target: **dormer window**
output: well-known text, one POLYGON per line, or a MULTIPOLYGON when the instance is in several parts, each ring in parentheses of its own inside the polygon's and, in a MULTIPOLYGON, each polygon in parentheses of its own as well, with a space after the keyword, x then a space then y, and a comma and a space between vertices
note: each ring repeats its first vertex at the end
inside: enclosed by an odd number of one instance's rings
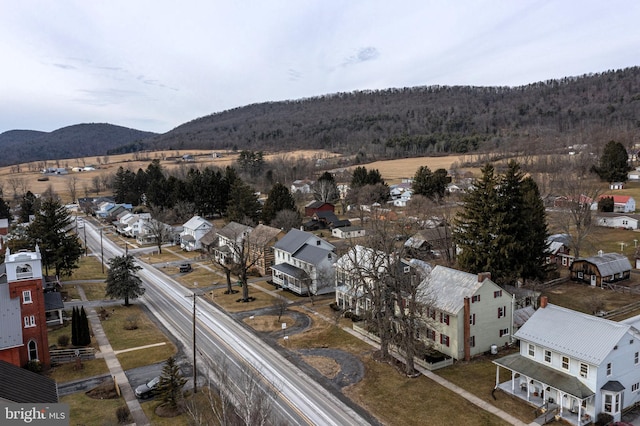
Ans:
POLYGON ((316 243, 317 246, 320 246, 321 245, 321 241, 319 240, 317 240, 316 243))

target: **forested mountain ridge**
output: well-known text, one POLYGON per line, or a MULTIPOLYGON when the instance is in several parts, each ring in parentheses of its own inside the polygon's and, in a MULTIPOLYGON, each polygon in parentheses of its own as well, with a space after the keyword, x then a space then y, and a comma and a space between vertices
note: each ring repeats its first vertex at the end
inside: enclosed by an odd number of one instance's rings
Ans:
POLYGON ((433 86, 341 93, 289 101, 259 103, 220 112, 193 120, 161 135, 107 124, 84 124, 62 128, 53 132, 11 131, 0 134, 1 165, 37 160, 79 157, 145 150, 168 149, 225 149, 279 151, 293 151, 301 149, 327 149, 339 153, 357 155, 357 160, 364 162, 387 158, 481 151, 525 152, 530 153, 549 152, 575 144, 591 144, 594 152, 610 140, 616 140, 631 148, 640 125, 640 66, 626 69, 552 80, 514 87, 433 86))
POLYGON ((73 125, 50 132, 45 132, 26 130, 12 130, 0 134, 0 166, 32 161, 51 160, 99 155, 104 155, 111 149, 153 136, 155 133, 141 131, 110 124, 98 123, 73 125))
POLYGON ((325 149, 356 155, 365 160, 481 150, 521 150, 533 147, 551 149, 578 143, 594 143, 602 146, 607 140, 616 139, 625 144, 630 143, 629 133, 637 131, 640 114, 640 67, 548 81, 515 87, 434 86, 342 93, 291 101, 260 103, 217 113, 194 120, 144 142, 145 147, 153 149, 167 148, 242 149, 266 150, 325 149))

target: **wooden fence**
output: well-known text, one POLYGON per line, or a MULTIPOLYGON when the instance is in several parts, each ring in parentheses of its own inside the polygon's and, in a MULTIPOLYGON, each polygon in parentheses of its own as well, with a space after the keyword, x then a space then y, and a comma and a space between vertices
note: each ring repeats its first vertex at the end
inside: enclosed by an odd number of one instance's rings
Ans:
POLYGON ((52 364, 59 364, 71 362, 75 361, 78 357, 82 361, 95 359, 95 349, 91 347, 86 348, 66 349, 62 349, 50 350, 50 358, 52 364))

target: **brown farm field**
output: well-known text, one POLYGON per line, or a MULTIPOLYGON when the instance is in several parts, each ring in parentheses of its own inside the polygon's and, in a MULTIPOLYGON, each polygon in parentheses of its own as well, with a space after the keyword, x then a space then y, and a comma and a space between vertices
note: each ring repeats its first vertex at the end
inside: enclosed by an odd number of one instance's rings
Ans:
MULTIPOLYGON (((182 167, 204 167, 208 166, 223 167, 234 165, 238 154, 234 152, 214 151, 222 156, 215 159, 212 155, 213 150, 185 150, 181 151, 159 151, 144 153, 113 155, 106 157, 90 157, 26 163, 19 166, 20 173, 15 165, 0 168, 0 183, 3 187, 5 196, 14 194, 13 184, 17 185, 16 189, 19 193, 28 190, 36 194, 43 193, 50 186, 61 196, 64 202, 70 202, 69 187, 71 180, 75 178, 77 196, 81 197, 92 191, 93 181, 96 177, 101 178, 114 174, 121 166, 136 172, 140 167, 144 170, 152 160, 159 159, 163 168, 170 170, 182 167), (68 168, 69 173, 64 175, 47 175, 48 180, 44 181, 37 180, 45 175, 39 172, 43 166, 68 168), (71 168, 92 165, 97 169, 92 171, 72 172, 71 168), (196 159, 192 163, 175 160, 185 154, 190 154, 196 159)), ((449 169, 453 163, 460 162, 465 157, 457 156, 406 158, 397 160, 379 161, 363 165, 369 169, 378 169, 385 180, 390 183, 400 182, 402 178, 413 177, 418 167, 425 165, 434 170, 440 168, 449 169)), ((339 155, 323 150, 302 150, 286 153, 268 153, 264 156, 267 161, 279 158, 326 158, 335 157, 339 155)))

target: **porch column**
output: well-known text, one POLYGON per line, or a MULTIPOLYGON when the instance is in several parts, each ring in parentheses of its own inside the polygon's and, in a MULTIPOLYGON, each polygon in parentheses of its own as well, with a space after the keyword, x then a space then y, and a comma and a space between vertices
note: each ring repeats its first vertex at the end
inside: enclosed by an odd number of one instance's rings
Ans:
MULTIPOLYGON (((499 370, 500 366, 498 365, 496 365, 496 382, 495 387, 497 388, 499 384, 499 370)), ((468 318, 467 321, 468 323, 468 318)))

